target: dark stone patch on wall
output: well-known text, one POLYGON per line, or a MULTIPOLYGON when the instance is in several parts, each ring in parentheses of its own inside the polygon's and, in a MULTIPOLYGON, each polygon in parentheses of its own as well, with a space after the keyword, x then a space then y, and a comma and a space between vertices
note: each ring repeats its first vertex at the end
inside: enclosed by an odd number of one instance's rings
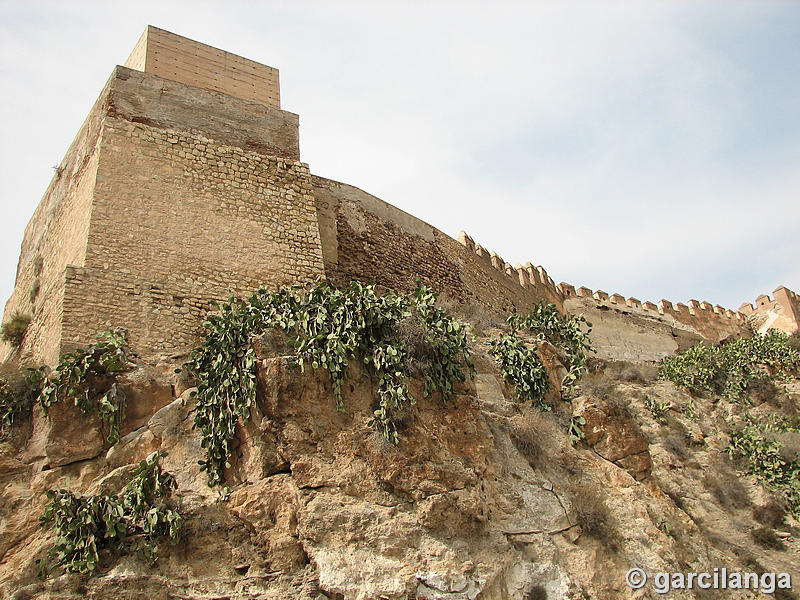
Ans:
POLYGON ((448 259, 437 245, 405 233, 394 224, 383 222, 369 213, 363 214, 368 228, 361 232, 354 230, 342 216, 340 208, 337 212, 338 248, 338 262, 325 270, 329 278, 339 284, 345 285, 353 280, 369 281, 394 289, 408 291, 414 289, 417 278, 427 285, 459 300, 466 300, 469 294, 457 274, 459 268, 448 259))

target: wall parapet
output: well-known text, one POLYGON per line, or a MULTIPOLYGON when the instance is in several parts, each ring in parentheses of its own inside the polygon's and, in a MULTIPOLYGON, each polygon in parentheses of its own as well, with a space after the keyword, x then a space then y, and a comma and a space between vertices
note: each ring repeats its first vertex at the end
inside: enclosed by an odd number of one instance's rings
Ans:
POLYGON ((674 303, 665 299, 654 302, 589 288, 584 286, 577 287, 565 282, 556 284, 542 266, 536 266, 530 263, 510 265, 497 252, 489 251, 475 242, 471 236, 462 231, 457 239, 467 252, 478 257, 481 263, 499 273, 527 291, 536 292, 547 292, 546 296, 563 302, 572 298, 593 302, 601 306, 633 311, 639 314, 670 318, 699 331, 706 337, 712 339, 722 339, 735 332, 745 332, 753 327, 762 332, 773 327, 790 333, 800 330, 800 296, 784 286, 779 286, 773 293, 774 298, 766 294, 759 295, 754 304, 746 303, 736 310, 702 300, 695 299, 674 303))
POLYGON ((779 286, 772 292, 773 298, 768 294, 762 294, 757 297, 754 303, 744 303, 739 307, 739 312, 746 315, 756 330, 762 333, 768 329, 778 329, 787 333, 793 333, 800 330, 800 295, 784 286, 779 286))
POLYGON ((745 304, 738 310, 733 310, 720 305, 697 299, 674 303, 665 299, 653 302, 602 290, 593 290, 585 286, 577 287, 565 282, 556 284, 542 266, 535 266, 531 263, 510 265, 496 252, 490 251, 477 244, 471 236, 462 231, 457 239, 467 252, 476 255, 485 266, 496 271, 526 290, 544 292, 562 302, 574 298, 592 302, 604 307, 633 311, 638 314, 671 318, 701 332, 708 338, 721 339, 735 332, 741 332, 749 328, 752 320, 750 316, 758 312, 776 311, 782 312, 782 319, 770 318, 770 325, 790 331, 800 329, 800 296, 782 286, 775 290, 776 300, 762 294, 756 301, 756 306, 745 304))
POLYGON ((699 315, 727 320, 746 321, 746 315, 740 311, 735 311, 704 301, 699 301, 695 299, 689 300, 686 304, 682 303, 673 304, 670 300, 662 299, 656 303, 649 301, 642 301, 634 297, 626 297, 617 293, 608 293, 602 290, 594 291, 584 286, 577 288, 569 284, 561 282, 557 287, 566 297, 573 296, 580 298, 591 298, 602 304, 625 306, 656 314, 689 315, 697 316, 699 315))
MULTIPOLYGON (((487 250, 475 242, 471 236, 462 230, 458 235, 458 241, 468 253, 476 255, 484 265, 493 269, 507 279, 509 283, 520 287, 538 297, 548 297, 559 301, 568 296, 555 282, 541 265, 537 265, 527 262, 523 265, 519 263, 513 265, 507 262, 496 252, 487 250)), ((573 296, 576 291, 572 287, 570 292, 573 296)))

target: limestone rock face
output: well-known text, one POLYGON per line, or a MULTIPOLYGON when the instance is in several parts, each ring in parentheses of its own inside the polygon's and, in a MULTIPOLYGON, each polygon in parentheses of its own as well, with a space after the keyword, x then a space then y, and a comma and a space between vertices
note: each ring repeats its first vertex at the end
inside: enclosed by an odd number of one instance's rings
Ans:
MULTIPOLYGON (((730 517, 702 487, 703 472, 670 452, 670 444, 631 388, 619 391, 629 409, 587 391, 571 404, 554 398, 551 413, 518 403, 479 347, 477 380, 460 386, 451 402, 422 397, 422 381, 409 383, 418 403, 406 415, 399 445, 388 444, 369 424, 375 400, 371 378, 354 365, 344 388, 345 413, 337 410, 326 371, 301 371, 277 342, 263 338, 258 366, 258 401, 248 422, 240 424, 226 476, 227 490, 211 489, 196 462, 205 457, 199 431, 194 429, 195 389, 175 386, 168 369, 146 369, 126 376, 126 392, 136 403, 119 441, 108 449, 98 423, 51 409, 50 421, 35 411, 32 429, 21 429, 0 447, 0 596, 21 599, 131 598, 330 599, 418 598, 456 600, 530 598, 607 599, 647 597, 626 587, 624 575, 634 565, 653 571, 698 570, 704 565, 744 565, 739 555, 701 529, 711 522, 762 565, 800 575, 790 559, 754 546, 737 528, 750 519, 747 507, 730 517), (167 452, 161 466, 175 475, 186 529, 179 545, 162 544, 157 564, 151 566, 137 554, 103 555, 100 572, 91 576, 65 575, 49 561, 50 577, 39 579, 40 565, 53 541, 53 533, 39 525, 44 489, 67 488, 79 493, 117 493, 139 461, 156 449, 167 452), (586 444, 571 446, 566 430, 572 414, 585 417, 586 444)), ((707 422, 686 420, 689 451, 705 466, 718 459, 724 445, 707 422), (698 429, 699 442, 689 435, 690 424, 698 429)), ((648 392, 678 405, 684 398, 660 384, 648 386, 648 392)), ((759 487, 745 480, 749 496, 758 499, 759 487)), ((554 353, 547 363, 553 369, 559 360, 554 353)), ((676 590, 671 597, 692 597, 676 590)))
POLYGON ((173 400, 173 385, 153 368, 146 366, 121 375, 118 385, 120 390, 126 396, 126 422, 120 433, 123 435, 144 425, 153 413, 173 400))
POLYGON ((28 448, 28 458, 45 460, 47 464, 54 467, 67 465, 71 463, 94 458, 103 452, 105 441, 104 431, 100 419, 94 415, 82 416, 79 407, 66 403, 56 403, 48 409, 48 417, 42 417, 40 408, 35 407, 39 418, 35 419, 32 442, 28 448))
POLYGON ((586 443, 602 457, 622 467, 636 479, 641 480, 648 476, 652 468, 652 461, 649 451, 649 441, 632 419, 630 415, 602 400, 581 396, 573 401, 573 414, 584 418, 586 422, 583 428, 586 443))

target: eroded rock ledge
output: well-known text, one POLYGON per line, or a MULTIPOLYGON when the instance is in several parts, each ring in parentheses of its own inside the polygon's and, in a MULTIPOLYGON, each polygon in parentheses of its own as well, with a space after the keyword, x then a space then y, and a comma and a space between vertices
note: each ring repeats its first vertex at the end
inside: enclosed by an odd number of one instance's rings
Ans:
MULTIPOLYGON (((696 523, 722 519, 723 513, 692 486, 699 475, 664 448, 657 425, 643 408, 631 384, 617 392, 631 407, 623 414, 589 391, 573 406, 559 401, 549 414, 516 403, 478 347, 476 382, 461 385, 452 403, 422 397, 422 382, 411 382, 418 403, 407 415, 399 446, 390 445, 368 425, 373 409, 373 381, 354 367, 344 391, 347 414, 337 411, 326 372, 302 372, 278 347, 260 347, 258 404, 249 423, 239 430, 232 463, 225 476, 231 489, 227 500, 208 486, 196 463, 202 456, 199 433, 193 429, 193 390, 171 375, 174 365, 151 365, 126 375, 124 382, 130 403, 121 441, 109 448, 99 423, 82 419, 69 406, 52 412, 49 420, 37 414, 0 447, 0 517, 0 596, 14 598, 240 598, 417 598, 457 600, 483 598, 634 598, 623 579, 630 566, 667 570, 743 561, 726 545, 715 544, 696 523), (38 525, 43 489, 69 486, 80 493, 112 487, 125 470, 158 448, 168 453, 162 465, 177 477, 181 509, 187 516, 184 540, 175 547, 165 544, 154 568, 136 556, 104 556, 99 576, 60 575, 54 567, 49 579, 38 578, 40 564, 52 542, 51 533, 38 525), (564 428, 573 412, 586 417, 586 444, 571 447, 564 428), (678 506, 675 494, 695 495, 699 500, 678 506)), ((715 434, 709 432, 694 459, 700 465, 718 451, 715 434)), ((681 395, 663 384, 645 383, 650 395, 681 395)), ((765 552, 758 560, 774 559, 773 568, 797 569, 788 560, 765 552)), ((747 481, 749 495, 758 499, 761 489, 747 481)))

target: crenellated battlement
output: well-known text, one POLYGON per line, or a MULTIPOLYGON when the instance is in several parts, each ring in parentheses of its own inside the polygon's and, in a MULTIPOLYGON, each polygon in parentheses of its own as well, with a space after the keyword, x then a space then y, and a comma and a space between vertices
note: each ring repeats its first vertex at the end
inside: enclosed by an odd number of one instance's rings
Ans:
POLYGON ((594 291, 584 286, 578 288, 564 281, 557 285, 542 266, 535 266, 530 262, 513 265, 507 262, 496 252, 487 250, 462 230, 457 239, 467 252, 477 257, 480 264, 497 272, 535 298, 555 297, 562 302, 580 301, 580 305, 614 309, 625 313, 664 319, 697 332, 704 337, 717 340, 739 332, 744 332, 754 325, 757 329, 778 328, 787 332, 797 331, 800 321, 800 296, 782 285, 774 291, 774 299, 767 295, 760 295, 754 304, 745 303, 736 311, 711 302, 694 299, 675 303, 665 299, 654 302, 599 290, 594 291))
POLYGON ((773 297, 763 294, 757 297, 754 303, 745 303, 740 306, 739 312, 748 318, 756 330, 762 333, 768 329, 778 329, 790 333, 800 330, 800 296, 784 286, 780 286, 773 291, 773 297))
POLYGON ((532 290, 537 296, 541 296, 544 291, 546 295, 552 295, 562 299, 564 295, 542 266, 535 266, 530 262, 526 262, 525 265, 520 264, 512 265, 504 260, 500 255, 492 251, 488 251, 479 244, 475 243, 472 237, 462 230, 458 235, 458 240, 465 249, 479 258, 483 264, 494 269, 507 277, 510 281, 524 289, 532 290))
POLYGON ((638 309, 647 313, 696 316, 712 318, 718 318, 726 320, 736 320, 742 322, 746 320, 746 314, 742 312, 729 310, 719 305, 712 305, 708 302, 689 299, 688 304, 679 303, 675 304, 665 299, 655 303, 648 301, 643 302, 634 297, 625 298, 623 295, 615 293, 609 294, 602 290, 593 291, 583 286, 577 289, 570 284, 563 282, 556 286, 563 297, 592 298, 599 304, 625 306, 629 308, 638 309))

